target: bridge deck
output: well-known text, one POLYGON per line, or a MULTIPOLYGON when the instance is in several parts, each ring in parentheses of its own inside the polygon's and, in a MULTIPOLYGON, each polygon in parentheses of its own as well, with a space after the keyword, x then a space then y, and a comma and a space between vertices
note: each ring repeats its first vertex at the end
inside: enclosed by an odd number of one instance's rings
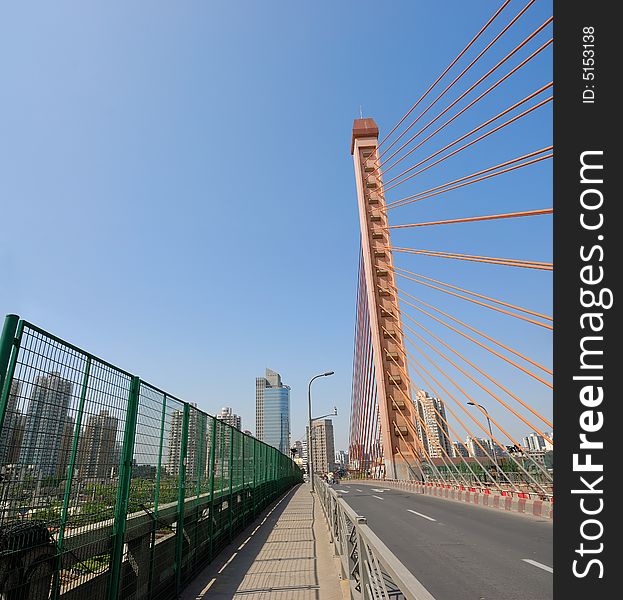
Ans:
POLYGON ((329 539, 320 503, 310 493, 310 488, 307 484, 298 486, 260 516, 257 521, 243 532, 182 593, 181 600, 210 600, 238 598, 246 600, 341 600, 347 597, 347 583, 341 584, 329 539))

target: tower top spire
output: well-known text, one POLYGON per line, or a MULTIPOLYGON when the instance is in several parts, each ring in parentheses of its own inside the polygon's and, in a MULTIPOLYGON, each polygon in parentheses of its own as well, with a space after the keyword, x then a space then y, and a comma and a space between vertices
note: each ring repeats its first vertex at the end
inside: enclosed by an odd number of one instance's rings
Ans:
POLYGON ((377 125, 373 118, 359 118, 354 120, 352 132, 351 145, 351 153, 353 155, 355 139, 365 137, 369 137, 378 138, 379 130, 377 125))

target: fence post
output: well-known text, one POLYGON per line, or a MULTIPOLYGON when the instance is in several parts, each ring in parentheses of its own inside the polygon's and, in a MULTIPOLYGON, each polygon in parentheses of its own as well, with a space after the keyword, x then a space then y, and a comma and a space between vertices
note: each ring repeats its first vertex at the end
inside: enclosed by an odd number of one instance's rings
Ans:
POLYGON ((199 432, 199 447, 197 461, 197 482, 196 487, 197 505, 199 502, 199 497, 201 494, 201 475, 205 468, 205 464, 203 463, 204 451, 204 443, 207 415, 200 413, 199 416, 200 417, 199 421, 200 425, 199 432))
POLYGON ((185 403, 183 410, 183 419, 182 426, 181 445, 179 461, 178 494, 177 521, 176 529, 175 564, 174 568, 175 574, 175 583, 176 593, 179 593, 181 585, 182 554, 184 539, 184 520, 185 498, 185 486, 187 459, 189 425, 190 405, 185 403))
POLYGON ((234 437, 235 429, 232 427, 230 427, 230 445, 229 468, 229 535, 228 535, 230 542, 232 538, 233 514, 234 507, 233 500, 233 486, 234 472, 233 468, 234 450, 234 437))
POLYGON ((13 314, 8 314, 5 318, 0 339, 0 432, 2 431, 10 390, 10 386, 15 367, 16 356, 19 345, 16 341, 16 335, 18 327, 19 317, 13 314), (12 354, 14 346, 16 351, 12 354))
POLYGON ((271 500, 273 500, 276 495, 276 486, 275 467, 277 451, 275 448, 273 448, 270 455, 271 459, 270 471, 271 483, 271 500))
POLYGON ((198 452, 195 453, 197 464, 197 468, 196 475, 197 479, 195 491, 196 495, 195 505, 193 509, 195 522, 194 529, 194 536, 193 546, 194 544, 193 568, 197 561, 197 548, 199 545, 199 510, 202 482, 202 474, 205 470, 206 465, 204 459, 204 444, 207 416, 203 413, 199 413, 199 437, 198 452))
POLYGON ((212 560, 213 556, 214 506, 214 480, 215 460, 217 419, 213 416, 212 418, 211 439, 209 465, 210 472, 209 479, 209 492, 210 496, 209 507, 209 553, 210 561, 212 560))
POLYGON ((167 395, 165 392, 163 398, 161 415, 158 460, 156 475, 154 495, 154 504, 153 509, 154 517, 152 521, 151 541, 149 575, 149 597, 151 598, 153 589, 155 553, 156 547, 156 536, 158 524, 159 501, 162 463, 162 459, 164 440, 164 434, 166 419, 167 395))
POLYGON ((13 314, 5 315, 2 331, 0 335, 0 390, 2 389, 6 372, 8 366, 11 353, 19 320, 18 316, 13 314))
POLYGON ((119 471, 119 483, 117 493, 113 526, 110 566, 110 582, 108 596, 109 600, 117 600, 119 596, 122 572, 123 551, 130 490, 132 465, 140 389, 140 379, 134 375, 131 380, 121 457, 119 471))
POLYGON ((242 454, 242 478, 241 482, 242 506, 242 529, 246 526, 247 521, 248 503, 246 499, 245 493, 246 473, 245 450, 247 439, 246 435, 241 434, 242 454))
POLYGON ((256 469, 257 459, 256 454, 257 440, 254 438, 252 438, 253 448, 253 460, 252 464, 253 472, 252 493, 253 511, 253 521, 256 517, 256 481, 257 467, 256 469))
POLYGON ((57 556, 57 563, 54 578, 52 598, 57 598, 60 590, 60 572, 62 568, 64 537, 67 519, 73 479, 78 448, 79 439, 82 426, 82 420, 87 391, 91 365, 91 357, 87 355, 76 418, 75 428, 73 436, 69 462, 66 475, 66 480, 57 544, 58 553, 57 556))
POLYGON ((158 515, 159 506, 160 486, 162 466, 162 458, 164 443, 164 435, 166 419, 167 398, 167 394, 163 394, 163 399, 161 415, 159 444, 158 463, 156 473, 155 489, 154 494, 154 507, 153 509, 156 516, 158 515))
POLYGON ((267 450, 266 473, 267 487, 268 489, 266 506, 272 501, 272 471, 271 473, 272 457, 273 447, 268 447, 267 450))
POLYGON ((262 478, 264 481, 264 489, 266 490, 264 495, 265 501, 262 501, 262 509, 270 502, 270 481, 268 477, 268 465, 270 462, 270 450, 269 446, 264 445, 264 462, 262 471, 262 478))

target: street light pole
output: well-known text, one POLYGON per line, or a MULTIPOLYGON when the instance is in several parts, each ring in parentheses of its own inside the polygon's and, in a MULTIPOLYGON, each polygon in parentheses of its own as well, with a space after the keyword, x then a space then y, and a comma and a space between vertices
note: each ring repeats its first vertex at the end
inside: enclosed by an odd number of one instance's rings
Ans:
POLYGON ((496 477, 499 470, 499 467, 497 459, 497 455, 495 447, 495 443, 493 437, 492 428, 490 419, 489 414, 487 410, 483 405, 472 402, 466 403, 469 405, 478 407, 485 415, 487 419, 489 432, 490 432, 490 438, 493 455, 493 459, 495 464, 496 470, 496 477))
POLYGON ((311 439, 312 435, 312 414, 311 391, 311 385, 314 380, 319 378, 333 375, 334 371, 329 371, 324 373, 316 375, 309 381, 308 388, 308 437, 307 441, 308 449, 308 476, 311 481, 311 492, 314 493, 315 489, 312 468, 313 463, 312 460, 312 443, 311 439))

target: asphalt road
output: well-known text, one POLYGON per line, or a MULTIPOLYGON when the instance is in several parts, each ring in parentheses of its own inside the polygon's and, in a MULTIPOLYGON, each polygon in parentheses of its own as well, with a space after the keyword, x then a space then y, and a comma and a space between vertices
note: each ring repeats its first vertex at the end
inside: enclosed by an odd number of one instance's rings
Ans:
POLYGON ((334 486, 335 491, 342 491, 344 500, 360 515, 365 516, 370 527, 399 559, 420 581, 437 600, 551 600, 553 596, 552 566, 553 560, 552 525, 551 521, 471 505, 445 499, 353 482, 334 486))

